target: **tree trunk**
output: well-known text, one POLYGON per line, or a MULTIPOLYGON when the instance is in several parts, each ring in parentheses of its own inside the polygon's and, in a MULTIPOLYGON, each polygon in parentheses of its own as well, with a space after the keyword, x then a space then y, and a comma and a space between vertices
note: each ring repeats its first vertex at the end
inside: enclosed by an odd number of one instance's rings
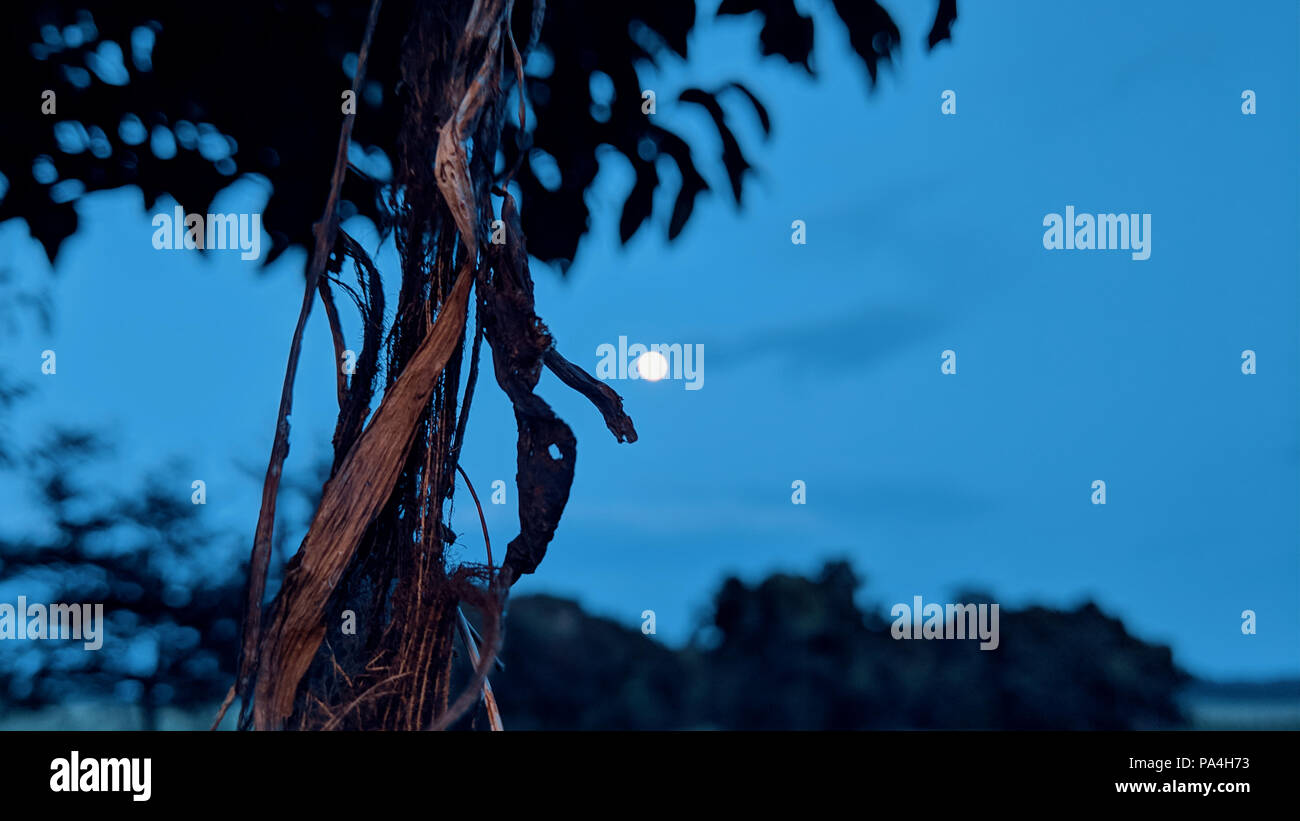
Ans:
MULTIPOLYGON (((543 363, 594 402, 619 440, 634 441, 636 434, 615 392, 561 357, 533 307, 532 284, 516 205, 504 190, 511 173, 493 178, 507 99, 540 29, 544 7, 538 0, 527 19, 511 21, 513 0, 421 0, 385 13, 411 17, 384 21, 407 31, 400 57, 404 111, 388 204, 401 263, 401 283, 393 323, 385 335, 382 278, 362 248, 341 232, 327 244, 340 175, 318 232, 316 268, 339 274, 346 258, 352 259, 364 329, 362 351, 348 385, 340 382, 333 470, 304 543, 288 565, 282 586, 266 614, 249 609, 239 687, 245 703, 240 725, 268 729, 422 729, 445 726, 475 703, 500 642, 505 598, 511 584, 540 563, 567 500, 577 448, 572 432, 533 391, 543 363), (448 566, 444 550, 456 538, 445 524, 484 338, 492 349, 494 375, 514 405, 518 432, 518 493, 521 530, 500 564, 448 566), (467 688, 453 701, 450 685, 459 607, 478 609, 485 642, 467 688), (506 242, 491 244, 494 190, 501 199, 506 242), (365 425, 381 369, 385 382, 383 401, 365 425), (355 635, 342 632, 346 610, 355 615, 355 635), (475 309, 472 336, 468 326, 471 282, 475 309), (327 267, 320 248, 332 248, 327 267)), ((287 402, 282 400, 283 449, 274 448, 258 534, 265 539, 287 440, 287 402)), ((339 351, 344 347, 327 276, 318 283, 339 351)), ((250 577, 250 609, 265 578, 256 543, 250 577)), ((288 400, 296 359, 296 336, 286 380, 288 400)), ((339 141, 343 156, 350 122, 339 141)))

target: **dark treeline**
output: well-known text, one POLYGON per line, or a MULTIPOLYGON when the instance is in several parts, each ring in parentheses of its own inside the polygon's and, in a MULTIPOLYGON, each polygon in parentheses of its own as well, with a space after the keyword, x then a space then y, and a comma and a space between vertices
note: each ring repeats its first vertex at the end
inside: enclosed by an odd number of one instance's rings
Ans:
MULTIPOLYGON (((1175 728, 1186 725, 1175 697, 1189 677, 1175 666, 1169 648, 1142 642, 1091 603, 1067 611, 1035 607, 1000 611, 1000 647, 983 652, 976 641, 894 640, 885 616, 862 609, 856 602, 860 581, 846 562, 831 562, 814 578, 777 573, 752 586, 728 578, 714 596, 712 617, 686 649, 674 650, 631 626, 588 615, 573 601, 546 596, 522 597, 512 603, 503 658, 507 668, 492 678, 507 729, 667 729, 704 728, 753 730, 944 729, 1026 729, 1109 730, 1175 728)), ((990 597, 964 594, 956 601, 988 601, 990 597)))

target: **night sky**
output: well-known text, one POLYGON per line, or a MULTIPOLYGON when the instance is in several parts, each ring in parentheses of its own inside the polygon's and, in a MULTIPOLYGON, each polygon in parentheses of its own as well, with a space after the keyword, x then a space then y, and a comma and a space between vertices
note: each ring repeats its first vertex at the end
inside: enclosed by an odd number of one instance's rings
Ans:
MULTIPOLYGON (((757 20, 700 16, 689 59, 654 75, 659 117, 692 139, 712 187, 677 242, 665 241, 670 202, 656 202, 655 225, 620 247, 617 222, 633 173, 612 151, 588 199, 593 224, 567 277, 536 262, 537 307, 567 358, 595 372, 599 345, 629 342, 703 345, 702 389, 686 390, 681 380, 615 382, 641 438, 618 445, 588 402, 545 373, 539 391, 579 436, 574 490, 547 559, 516 591, 563 593, 633 628, 654 609, 661 641, 684 641, 724 575, 814 570, 827 558, 847 556, 865 577, 864 602, 951 601, 961 589, 985 590, 1005 607, 1096 601, 1142 638, 1171 644, 1176 661, 1198 674, 1227 679, 1300 674, 1300 273, 1296 30, 1300 8, 1293 2, 1178 4, 1179 14, 1115 0, 1106 2, 964 3, 952 42, 924 53, 931 3, 893 3, 905 50, 874 91, 844 32, 818 3, 817 78, 755 53, 757 20), (740 210, 729 200, 714 129, 699 107, 675 104, 679 89, 744 79, 768 105, 775 127, 768 143, 749 109, 734 105, 730 121, 758 172, 740 210), (1081 212, 1151 214, 1151 255, 1043 249, 1043 218, 1070 206, 1081 212), (1258 635, 1242 635, 1241 611, 1257 611, 1258 635), (940 373, 942 351, 956 351, 957 374, 940 373), (957 114, 940 113, 943 90, 956 91, 957 114), (1257 114, 1241 113, 1242 90, 1256 92, 1257 114), (1093 480, 1106 481, 1106 505, 1091 504, 1093 480), (791 243, 793 220, 806 222, 807 245, 791 243), (1258 373, 1241 373, 1244 349, 1256 351, 1258 373), (807 504, 791 504, 793 481, 806 482, 807 504)), ((105 488, 143 476, 176 458, 208 486, 204 517, 251 540, 306 255, 298 248, 265 269, 232 253, 154 251, 150 218, 175 206, 165 197, 148 213, 136 188, 88 195, 78 208, 83 229, 68 241, 53 272, 22 222, 0 224, 0 258, 23 285, 50 288, 55 319, 50 334, 28 319, 0 343, 0 369, 37 390, 16 408, 10 435, 34 439, 53 422, 96 425, 117 445, 115 460, 95 468, 105 488), (57 350, 58 375, 42 377, 40 352, 57 350)), ((515 430, 509 403, 488 375, 479 381, 462 462, 485 501, 496 478, 510 485, 509 505, 485 505, 498 558, 517 530, 513 493, 515 430)), ((336 409, 329 332, 318 304, 307 331, 296 393, 290 473, 326 454, 336 409)), ((0 486, 0 526, 17 531, 40 523, 26 490, 8 476, 0 486)), ((465 560, 483 560, 477 517, 467 494, 458 494, 453 522, 465 560)), ((217 198, 212 211, 259 210, 267 185, 245 177, 217 198)), ((375 228, 354 218, 344 227, 373 250, 375 228)), ((676 170, 664 161, 662 198, 676 193, 676 170)), ((391 243, 376 258, 385 273, 396 269, 391 243)), ((358 346, 357 319, 345 311, 345 328, 358 346)))

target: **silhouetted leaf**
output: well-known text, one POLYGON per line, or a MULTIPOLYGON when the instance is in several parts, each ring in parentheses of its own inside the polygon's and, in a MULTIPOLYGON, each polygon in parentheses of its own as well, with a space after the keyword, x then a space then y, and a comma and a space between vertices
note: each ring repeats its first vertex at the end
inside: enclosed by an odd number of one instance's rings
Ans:
POLYGON ((956 0, 939 0, 933 25, 927 39, 928 48, 932 49, 941 41, 951 39, 951 26, 957 17, 956 0))
POLYGON ((708 111, 718 131, 723 147, 722 158, 736 202, 740 203, 744 172, 751 167, 745 158, 733 133, 725 122, 725 114, 715 96, 700 89, 693 88, 683 91, 679 97, 680 101, 701 105, 708 111))
POLYGON ((702 192, 708 190, 709 186, 694 165, 689 147, 682 139, 661 129, 656 129, 656 133, 660 140, 660 146, 663 151, 673 158, 677 165, 682 179, 682 184, 675 200, 668 231, 669 239, 677 238, 693 210, 696 197, 702 192))
POLYGON ((809 73, 813 73, 809 60, 814 40, 814 26, 812 18, 801 14, 795 6, 793 0, 724 0, 718 10, 717 15, 736 15, 758 12, 764 17, 764 24, 759 33, 762 55, 779 55, 791 63, 802 65, 809 73))
POLYGON ((637 165, 636 170, 637 178, 632 190, 624 203, 619 227, 621 242, 626 243, 650 215, 653 205, 653 194, 659 182, 658 175, 653 163, 644 162, 637 165))
POLYGON ((866 64, 873 87, 878 77, 878 63, 890 61, 900 42, 900 32, 887 11, 874 0, 834 0, 835 10, 847 26, 850 36, 850 44, 866 64))

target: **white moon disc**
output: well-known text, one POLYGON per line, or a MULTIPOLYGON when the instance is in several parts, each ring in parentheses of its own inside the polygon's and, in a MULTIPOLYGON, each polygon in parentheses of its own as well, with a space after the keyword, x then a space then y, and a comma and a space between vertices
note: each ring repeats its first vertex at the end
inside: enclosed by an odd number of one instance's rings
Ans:
POLYGON ((669 368, 668 360, 661 352, 651 350, 641 354, 635 362, 640 378, 650 381, 658 381, 667 376, 669 368))

